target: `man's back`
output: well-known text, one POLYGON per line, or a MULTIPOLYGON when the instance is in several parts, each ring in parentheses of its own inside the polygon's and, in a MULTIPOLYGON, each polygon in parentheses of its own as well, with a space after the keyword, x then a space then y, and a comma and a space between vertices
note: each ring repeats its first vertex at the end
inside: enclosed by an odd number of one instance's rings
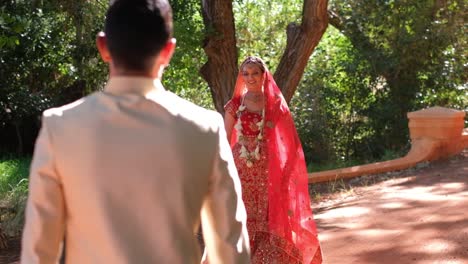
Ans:
MULTIPOLYGON (((33 161, 31 172, 40 175, 31 179, 31 199, 37 199, 31 203, 41 204, 45 209, 28 206, 27 217, 31 221, 43 221, 45 215, 50 221, 30 226, 23 237, 39 247, 48 240, 40 236, 42 231, 55 232, 49 236, 56 241, 65 231, 66 243, 66 263, 197 263, 201 257, 194 234, 200 222, 200 211, 203 206, 210 217, 214 211, 228 215, 224 222, 220 221, 214 225, 231 227, 240 239, 244 223, 235 221, 235 214, 245 209, 239 207, 240 191, 227 196, 228 200, 213 203, 217 194, 226 195, 222 190, 237 188, 236 173, 231 161, 232 157, 223 140, 225 136, 220 115, 193 105, 164 90, 151 89, 151 79, 139 78, 115 78, 110 80, 105 92, 94 94, 64 107, 45 111, 41 134, 38 140, 35 156, 47 156, 46 160, 40 158, 33 161), (63 213, 47 208, 58 204, 64 208, 63 213), (54 224, 60 225, 65 218, 63 230, 47 227, 54 224), (63 198, 58 195, 49 195, 59 188, 63 198)), ((222 232, 214 236, 223 240, 227 239, 222 232)), ((23 256, 25 261, 28 255, 26 250, 23 256)))

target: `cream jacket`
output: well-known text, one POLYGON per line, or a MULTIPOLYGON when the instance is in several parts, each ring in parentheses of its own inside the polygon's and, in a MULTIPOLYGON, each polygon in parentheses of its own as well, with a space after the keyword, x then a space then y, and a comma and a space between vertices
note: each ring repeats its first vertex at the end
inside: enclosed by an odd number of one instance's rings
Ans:
POLYGON ((65 246, 66 263, 94 264, 199 263, 201 254, 194 235, 201 221, 210 263, 249 263, 249 243, 246 226, 246 212, 241 197, 241 187, 221 117, 218 113, 198 107, 165 90, 159 82, 151 79, 131 77, 118 77, 110 79, 103 92, 98 92, 65 106, 48 110, 44 112, 31 167, 25 226, 22 243, 21 264, 56 263, 60 256, 62 241, 66 240, 65 246))

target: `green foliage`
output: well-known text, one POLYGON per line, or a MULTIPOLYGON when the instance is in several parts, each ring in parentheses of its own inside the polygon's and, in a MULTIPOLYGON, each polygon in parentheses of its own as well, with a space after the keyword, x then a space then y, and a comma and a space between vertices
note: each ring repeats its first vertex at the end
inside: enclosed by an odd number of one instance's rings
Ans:
POLYGON ((261 57, 266 63, 272 73, 278 64, 281 57, 286 46, 286 29, 288 24, 292 22, 300 23, 302 4, 302 0, 280 0, 276 1, 260 0, 240 0, 233 3, 236 31, 237 42, 239 49, 239 55, 240 61, 247 56, 254 55, 261 57))
POLYGON ((296 119, 296 125, 303 141, 306 157, 313 162, 322 162, 328 160, 334 160, 339 163, 352 159, 369 158, 373 156, 373 147, 369 145, 369 139, 375 136, 375 132, 368 118, 363 114, 376 100, 371 88, 370 78, 368 74, 371 70, 369 64, 353 51, 350 41, 331 26, 323 37, 321 42, 314 52, 311 63, 305 73, 304 78, 291 103, 291 109, 296 119))
POLYGON ((408 137, 406 117, 407 112, 430 106, 437 105, 460 109, 465 109, 467 104, 465 83, 467 79, 466 66, 466 42, 463 31, 466 26, 463 22, 463 1, 440 1, 427 0, 423 1, 379 1, 375 2, 349 1, 331 1, 331 7, 341 18, 341 23, 338 27, 341 31, 351 42, 354 48, 354 52, 358 53, 369 63, 372 70, 368 72, 375 94, 375 103, 368 110, 366 115, 370 117, 376 132, 386 146, 392 148, 398 148, 406 144, 408 137))
MULTIPOLYGON (((468 110, 466 58, 467 41, 465 36, 464 2, 460 0, 442 1, 358 1, 332 0, 328 7, 342 19, 338 30, 330 26, 310 60, 302 81, 291 103, 291 107, 307 158, 314 168, 326 163, 347 164, 367 162, 383 158, 389 153, 403 153, 409 147, 406 112, 436 105, 468 110)), ((26 139, 26 131, 37 130, 39 113, 49 107, 67 103, 103 87, 107 74, 107 67, 98 56, 94 43, 96 34, 101 29, 108 1, 99 0, 93 1, 41 1, 7 0, 0 4, 0 106, 0 130, 9 136, 0 138, 0 151, 12 151, 4 147, 12 142, 34 141, 34 132, 26 139)), ((273 73, 286 46, 286 29, 289 22, 300 23, 303 0, 235 0, 233 6, 240 61, 247 55, 257 55, 264 58, 273 73)), ((209 88, 198 72, 207 59, 202 48, 204 34, 211 30, 204 28, 200 0, 171 0, 174 12, 174 35, 177 40, 177 48, 170 65, 166 70, 163 82, 168 89, 191 101, 208 108, 214 109, 209 88)))
MULTIPOLYGON (((72 15, 63 3, 50 2, 4 1, 0 7, 0 62, 2 66, 0 70, 0 130, 8 131, 11 127, 15 127, 18 142, 23 142, 24 130, 38 130, 38 119, 42 111, 52 106, 68 103, 101 87, 107 74, 107 69, 98 57, 94 47, 95 37, 100 28, 103 17, 103 9, 95 2, 83 1, 79 9, 74 10, 72 15)), ((33 136, 24 140, 34 140, 33 136)), ((19 152, 23 151, 20 144, 19 152)))
MULTIPOLYGON (((35 85, 42 81, 36 78, 48 74, 47 67, 51 63, 48 59, 56 47, 49 45, 46 40, 53 36, 58 37, 56 32, 51 32, 51 27, 43 26, 38 24, 38 20, 46 20, 48 24, 60 21, 59 17, 44 17, 42 10, 38 10, 26 16, 13 15, 3 7, 0 15, 3 19, 2 32, 0 36, 1 42, 6 44, 0 51, 0 58, 2 65, 7 66, 0 69, 0 87, 1 91, 0 100, 0 114, 1 126, 5 126, 7 122, 17 122, 26 116, 31 114, 36 114, 48 106, 48 100, 44 98, 40 88, 35 85)), ((18 14, 21 11, 26 12, 23 6, 16 6, 18 14)))
POLYGON ((461 1, 449 1, 444 5, 436 7, 434 1, 383 1, 371 2, 334 0, 330 2, 330 7, 341 19, 341 24, 332 22, 339 30, 330 26, 314 52, 301 84, 291 104, 307 158, 312 164, 311 169, 327 166, 331 163, 338 167, 349 164, 372 162, 378 160, 393 158, 404 155, 409 147, 406 112, 437 105, 462 110, 468 110, 466 58, 466 39, 463 32, 466 27, 462 19, 463 14, 461 1))
POLYGON ((210 109, 214 109, 213 103, 209 88, 206 83, 200 75, 199 70, 206 61, 206 57, 202 48, 202 40, 204 35, 203 20, 200 12, 201 8, 199 1, 179 0, 172 0, 171 4, 173 8, 174 18, 174 36, 177 41, 177 46, 169 67, 166 70, 163 81, 165 87, 182 97, 197 104, 210 109))

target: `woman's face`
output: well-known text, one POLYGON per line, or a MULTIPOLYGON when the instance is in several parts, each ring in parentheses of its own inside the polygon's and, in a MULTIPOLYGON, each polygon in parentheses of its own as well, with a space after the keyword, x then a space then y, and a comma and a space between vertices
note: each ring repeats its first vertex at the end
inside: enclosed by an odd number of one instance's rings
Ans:
POLYGON ((259 66, 255 64, 250 63, 243 66, 241 74, 244 81, 248 90, 251 91, 262 91, 263 79, 263 74, 259 66))

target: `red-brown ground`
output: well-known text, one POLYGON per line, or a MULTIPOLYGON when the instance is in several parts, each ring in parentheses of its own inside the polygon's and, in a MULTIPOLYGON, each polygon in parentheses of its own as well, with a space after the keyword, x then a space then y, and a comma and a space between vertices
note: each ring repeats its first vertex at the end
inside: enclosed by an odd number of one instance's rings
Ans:
POLYGON ((18 238, 11 238, 8 242, 9 246, 8 250, 0 250, 0 264, 17 264, 19 259, 20 245, 20 239, 18 238))
MULTIPOLYGON (((374 176, 391 178, 366 186, 347 188, 348 192, 335 193, 320 199, 314 206, 314 211, 325 262, 329 264, 368 263, 389 264, 458 263, 468 263, 468 154, 466 150, 462 155, 446 160, 424 165, 423 168, 409 170, 391 175, 374 176)), ((356 185, 370 179, 354 179, 356 185)))

